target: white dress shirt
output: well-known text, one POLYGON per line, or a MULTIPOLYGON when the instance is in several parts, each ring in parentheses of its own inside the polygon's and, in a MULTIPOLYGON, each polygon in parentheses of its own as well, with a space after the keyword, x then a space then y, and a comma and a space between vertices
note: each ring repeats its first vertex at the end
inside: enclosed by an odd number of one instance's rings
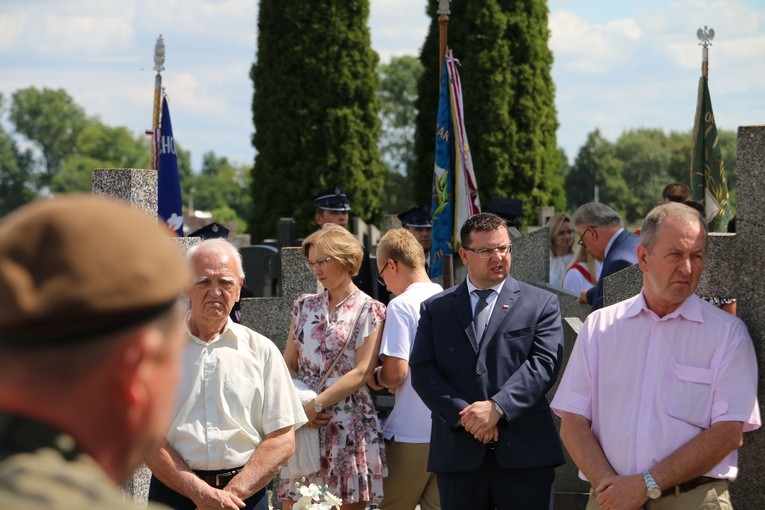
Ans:
MULTIPOLYGON (((490 320, 496 300, 501 290, 505 280, 494 286, 488 287, 494 291, 487 298, 487 304, 488 312, 486 316, 486 327, 490 320)), ((484 290, 477 287, 471 282, 469 276, 466 278, 471 305, 471 315, 475 317, 475 310, 479 300, 479 296, 473 291, 478 290, 484 290)))
POLYGON ((290 374, 279 350, 270 339, 230 320, 222 334, 207 343, 188 333, 188 343, 183 356, 182 374, 177 396, 176 412, 166 439, 192 469, 201 470, 233 469, 243 466, 267 434, 291 425, 298 427, 308 421, 294 388, 290 374))

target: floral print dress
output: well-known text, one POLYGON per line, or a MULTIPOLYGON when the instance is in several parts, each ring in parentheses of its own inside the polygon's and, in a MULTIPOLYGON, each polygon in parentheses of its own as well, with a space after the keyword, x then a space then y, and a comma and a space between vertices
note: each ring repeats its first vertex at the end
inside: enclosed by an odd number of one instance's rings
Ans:
MULTIPOLYGON (((369 388, 365 385, 344 400, 324 411, 333 414, 330 422, 319 430, 321 469, 316 473, 306 476, 306 481, 321 486, 328 485, 329 491, 348 503, 363 501, 378 503, 383 499, 382 477, 387 476, 382 428, 377 418, 369 388)), ((328 292, 302 295, 295 301, 294 310, 299 378, 319 394, 356 366, 356 349, 362 346, 365 339, 385 317, 385 307, 356 288, 332 310, 328 310, 328 292), (315 388, 347 341, 351 342, 321 388, 315 388)), ((298 478, 280 480, 278 499, 297 500, 296 485, 304 483, 298 478)))

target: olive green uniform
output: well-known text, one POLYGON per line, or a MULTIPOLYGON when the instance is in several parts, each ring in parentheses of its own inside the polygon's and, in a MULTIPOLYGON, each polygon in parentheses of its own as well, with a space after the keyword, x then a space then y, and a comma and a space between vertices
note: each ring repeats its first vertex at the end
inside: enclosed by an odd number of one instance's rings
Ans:
MULTIPOLYGON (((121 490, 108 478, 93 458, 79 451, 72 437, 57 431, 45 424, 27 418, 0 412, 0 509, 49 510, 134 510, 140 507, 126 501, 121 490)), ((164 510, 165 506, 150 504, 148 510, 164 510)))

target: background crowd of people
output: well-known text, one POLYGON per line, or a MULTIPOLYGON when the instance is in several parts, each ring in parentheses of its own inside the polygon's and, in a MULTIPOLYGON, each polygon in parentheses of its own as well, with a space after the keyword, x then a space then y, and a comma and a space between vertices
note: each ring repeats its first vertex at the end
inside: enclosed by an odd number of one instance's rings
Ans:
POLYGON ((745 432, 760 428, 756 361, 744 322, 694 294, 706 259, 706 224, 681 187, 672 184, 637 234, 626 229, 616 211, 596 201, 582 205, 570 216, 559 212, 550 219, 550 286, 565 289, 592 306, 552 404, 546 399, 563 365, 563 332, 559 300, 553 293, 511 277, 513 244, 506 220, 492 213, 475 214, 461 226, 459 256, 467 278, 446 291, 427 276, 430 218, 417 207, 399 214, 403 227, 386 232, 372 258, 348 230, 350 202, 339 186, 315 196, 317 230, 302 241, 301 252, 317 281, 317 291, 296 298, 284 353, 267 338, 231 319, 246 278, 238 250, 222 238, 202 241, 182 256, 172 239, 143 214, 102 197, 58 197, 19 209, 0 228, 0 508, 128 508, 117 488, 142 461, 151 468, 150 507, 162 504, 178 509, 269 509, 267 486, 281 472, 276 493, 283 508, 293 508, 303 483, 317 484, 329 501, 357 510, 376 504, 384 510, 550 509, 556 467, 564 463, 563 444, 592 488, 587 509, 730 508, 728 486, 737 475, 737 452, 745 432), (611 306, 604 306, 603 279, 636 263, 644 275, 639 295, 611 306), (390 414, 381 420, 371 392, 390 391, 396 398, 390 414), (359 277, 364 264, 376 263, 377 282, 359 277), (553 411, 563 418, 560 435, 554 426, 553 411))

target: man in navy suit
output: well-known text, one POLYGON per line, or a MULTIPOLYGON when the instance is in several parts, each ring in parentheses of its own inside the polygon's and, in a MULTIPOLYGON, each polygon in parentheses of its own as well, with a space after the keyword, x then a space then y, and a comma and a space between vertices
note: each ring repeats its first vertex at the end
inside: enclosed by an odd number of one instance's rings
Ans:
POLYGON ((563 337, 558 299, 552 294, 509 277, 512 247, 504 220, 494 214, 480 213, 468 219, 462 227, 460 256, 469 273, 466 281, 424 301, 410 362, 413 387, 432 412, 431 444, 427 470, 436 473, 442 510, 487 509, 508 509, 543 510, 549 507, 555 467, 563 463, 563 455, 546 394, 557 378, 562 359, 563 337))
POLYGON ((603 283, 605 278, 619 271, 637 263, 637 248, 640 240, 639 236, 623 228, 621 219, 615 211, 606 205, 598 202, 589 202, 579 207, 573 218, 574 227, 579 237, 579 244, 584 246, 589 253, 597 259, 603 261, 601 272, 597 285, 581 293, 579 303, 589 303, 594 311, 603 307, 603 283))

